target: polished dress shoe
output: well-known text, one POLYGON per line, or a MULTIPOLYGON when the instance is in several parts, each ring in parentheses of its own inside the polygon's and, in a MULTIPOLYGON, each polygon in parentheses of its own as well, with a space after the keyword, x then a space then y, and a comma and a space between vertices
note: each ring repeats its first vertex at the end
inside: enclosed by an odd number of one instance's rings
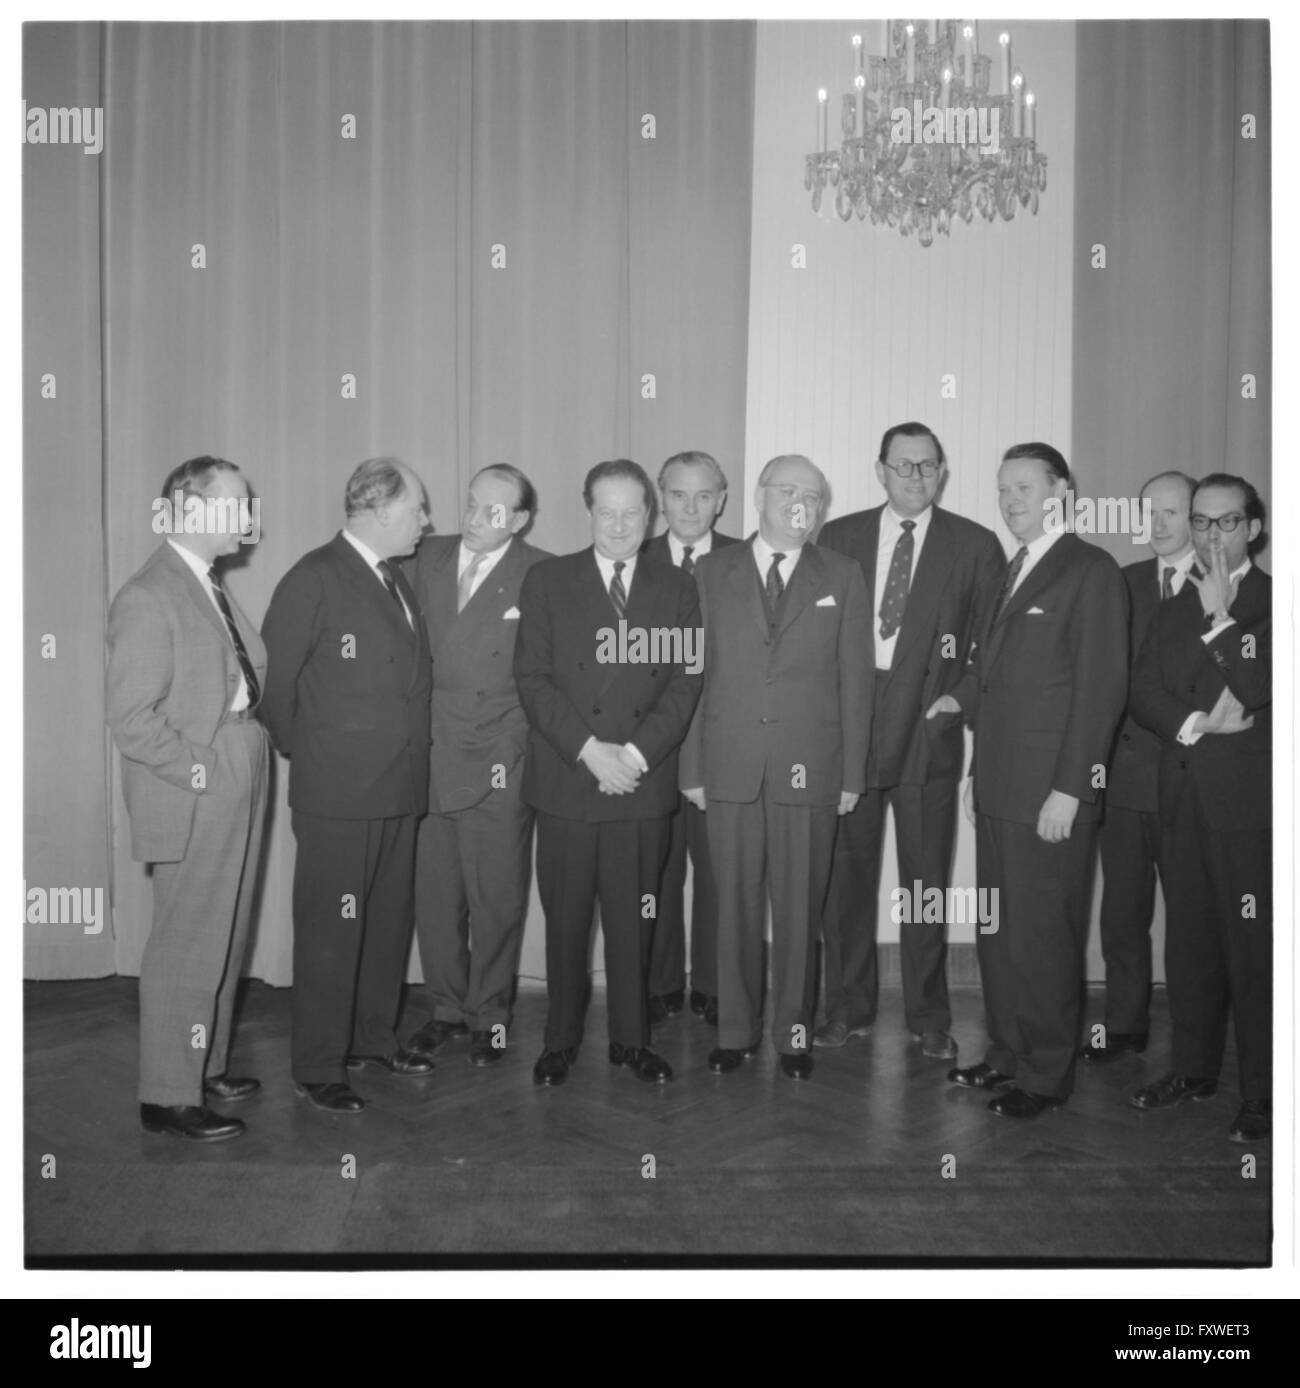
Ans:
POLYGON ((711 996, 706 999, 705 1008, 703 1014, 703 1018, 707 1025, 717 1028, 718 1024, 718 998, 715 996, 711 996))
POLYGON ((1131 1106, 1145 1110, 1171 1107, 1187 1099, 1198 1101, 1208 1100, 1216 1094, 1217 1083, 1207 1078, 1183 1076, 1171 1073, 1151 1084, 1138 1089, 1130 1098, 1131 1106))
POLYGON ((240 1078, 224 1075, 215 1077, 210 1077, 204 1081, 204 1095, 226 1102, 234 1102, 249 1097, 261 1089, 260 1081, 254 1078, 240 1078))
POLYGON ((609 1051, 609 1060, 612 1065, 629 1067, 639 1078, 648 1082, 663 1082, 672 1078, 672 1071, 668 1062, 647 1048, 629 1047, 610 1042, 609 1051))
POLYGON ((427 1056, 431 1055, 452 1038, 468 1034, 468 1029, 464 1021, 454 1022, 443 1020, 432 1020, 419 1029, 409 1040, 407 1050, 427 1056))
POLYGON ((1002 1073, 982 1062, 974 1066, 965 1068, 955 1068, 949 1071, 947 1077, 949 1081, 960 1086, 992 1090, 1015 1085, 1014 1077, 1002 1073))
POLYGON ((434 1062, 425 1054, 410 1050, 399 1048, 387 1056, 367 1055, 349 1055, 346 1063, 348 1069, 358 1069, 370 1065, 380 1067, 397 1076, 424 1076, 434 1072, 434 1062))
POLYGON ((956 1059, 959 1050, 951 1035, 943 1031, 928 1031, 922 1034, 913 1033, 913 1040, 921 1043, 922 1054, 928 1058, 945 1060, 956 1059))
POLYGON ((545 1050, 534 1065, 533 1078, 535 1084, 555 1087, 564 1082, 571 1066, 575 1063, 578 1051, 576 1047, 559 1050, 545 1050))
POLYGON ((758 1042, 745 1049, 717 1048, 710 1053, 707 1061, 708 1069, 715 1074, 728 1073, 738 1068, 746 1058, 752 1057, 758 1051, 758 1042))
POLYGON ((1140 1054, 1146 1051, 1148 1040, 1148 1033, 1129 1033, 1107 1032, 1104 1039, 1104 1044, 1099 1046, 1088 1044, 1082 1047, 1078 1056, 1083 1062, 1097 1065, 1104 1064, 1126 1054, 1140 1054))
POLYGON ((690 995, 689 1004, 691 1013, 696 1016, 704 1016, 709 999, 708 995, 692 988, 690 995))
POLYGON ((1034 1118, 1046 1110, 1064 1105, 1065 1099, 1031 1092, 1012 1087, 989 1102, 988 1109, 999 1116, 1021 1119, 1034 1118))
POLYGON ((142 1103, 140 1107, 141 1121, 145 1131, 166 1134, 197 1142, 213 1142, 234 1138, 245 1131, 245 1125, 241 1120, 218 1115, 205 1107, 192 1105, 167 1106, 142 1103))
POLYGON ((813 1046, 827 1048, 840 1048, 846 1045, 850 1037, 865 1037, 871 1033, 872 1023, 862 1023, 851 1025, 837 1021, 831 1021, 826 1023, 814 1033, 813 1046))
POLYGON ((361 1111, 365 1106, 365 1101, 344 1082, 307 1083, 295 1084, 295 1092, 319 1110, 334 1113, 351 1113, 361 1111))
POLYGON ((1227 1135, 1230 1141, 1243 1143, 1261 1140, 1269 1136, 1271 1132, 1271 1102, 1260 1100, 1245 1100, 1227 1135))
POLYGON ((811 1056, 805 1053, 795 1054, 782 1053, 780 1057, 780 1068, 785 1076, 793 1080, 805 1080, 810 1078, 813 1068, 813 1060, 811 1056))
POLYGON ((505 1053, 505 1046, 493 1046, 493 1032, 482 1030, 476 1030, 471 1033, 471 1045, 469 1057, 470 1064, 476 1067, 484 1068, 498 1062, 505 1053))

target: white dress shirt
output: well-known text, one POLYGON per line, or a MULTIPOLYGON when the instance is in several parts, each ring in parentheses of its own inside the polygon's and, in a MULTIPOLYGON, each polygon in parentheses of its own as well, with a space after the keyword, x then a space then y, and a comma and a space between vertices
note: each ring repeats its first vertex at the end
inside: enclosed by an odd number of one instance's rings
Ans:
MULTIPOLYGON (((341 532, 345 538, 367 563, 374 573, 376 578, 386 590, 388 586, 379 567, 381 561, 379 556, 346 528, 341 532)), ((414 619, 399 586, 397 593, 409 625, 414 631, 414 619)))
MULTIPOLYGON (((167 542, 183 560, 199 580, 218 614, 223 630, 226 629, 226 622, 216 598, 208 573, 208 567, 201 558, 169 537, 167 542)), ((249 691, 247 682, 241 667, 235 694, 228 711, 232 713, 244 711, 249 707, 249 691)))
POLYGON ((755 534, 752 543, 752 551, 762 580, 765 585, 774 554, 779 552, 785 554, 786 558, 777 571, 782 575, 783 584, 788 586, 792 574, 798 562, 802 547, 798 545, 779 551, 770 546, 760 532, 755 534))
POLYGON ((1008 595, 1008 600, 1021 587, 1031 571, 1043 558, 1053 545, 1067 532, 1059 528, 1050 528, 1025 546, 1028 552, 1013 587, 1008 595))
MULTIPOLYGON (((711 552, 713 545, 713 533, 711 529, 697 541, 692 544, 692 563, 697 563, 705 555, 711 552)), ((680 567, 684 559, 685 543, 669 529, 667 536, 671 559, 674 566, 680 567)))
POLYGON ((513 540, 512 535, 505 543, 490 553, 484 554, 469 550, 462 539, 459 546, 457 576, 459 594, 459 584, 470 564, 478 557, 482 561, 475 573, 466 601, 473 597, 493 568, 497 565, 508 550, 513 540))
POLYGON ((904 519, 914 520, 912 565, 908 575, 909 592, 932 515, 932 507, 928 506, 916 517, 902 517, 887 503, 882 512, 879 531, 874 589, 876 610, 873 619, 876 668, 883 670, 890 669, 899 633, 898 629, 888 639, 881 636, 879 611, 885 592, 896 546, 904 533, 902 526, 904 519))
POLYGON ((1195 551, 1190 549, 1176 561, 1168 561, 1162 558, 1157 558, 1157 593, 1163 595, 1164 571, 1172 569, 1171 588, 1171 596, 1177 596, 1187 579, 1188 574, 1196 559, 1195 551))
MULTIPOLYGON (((1177 742, 1192 747, 1205 733, 1192 731, 1193 725, 1203 712, 1208 714, 1209 710, 1203 710, 1189 715, 1177 734, 1177 742)), ((1228 620, 1217 624, 1210 630, 1202 635, 1202 640, 1207 646, 1222 632, 1235 622, 1229 615, 1228 620)), ((1251 562, 1249 558, 1229 575, 1232 584, 1236 585, 1251 566, 1251 562)), ((1186 568, 1192 567, 1190 561, 1186 568)))

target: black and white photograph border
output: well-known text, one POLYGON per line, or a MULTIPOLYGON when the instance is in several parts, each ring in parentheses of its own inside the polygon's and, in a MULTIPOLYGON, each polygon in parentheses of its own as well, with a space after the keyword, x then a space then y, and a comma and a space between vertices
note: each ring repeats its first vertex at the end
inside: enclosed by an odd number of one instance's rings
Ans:
MULTIPOLYGON (((5 1291, 21 1297, 92 1285, 148 1296, 154 1270, 187 1267, 215 1297, 280 1294, 305 1271, 402 1270, 433 1295, 472 1295, 471 1272, 516 1296, 731 1295, 708 1269, 733 1268, 758 1295, 988 1295, 980 1271, 997 1269, 1001 1296, 1283 1296, 1295 1292, 1294 618, 1293 479, 1271 465, 1277 386, 1294 362, 1291 258, 1271 240, 1291 209, 1289 181, 1272 177, 1272 89, 1300 27, 1280 14, 1227 21, 1191 4, 1139 21, 1079 2, 1057 15, 902 22, 833 5, 816 19, 723 5, 706 22, 673 13, 389 7, 382 22, 286 3, 273 19, 140 11, 128 21, 42 7, 5 50, 23 102, 23 143, 9 170, 22 192, 9 261, 23 320, 11 372, 23 523, 4 561, 22 684, 12 681, 5 861, 24 894, 24 927, 3 1022, 21 1065, 21 1133, 0 1179, 15 1201, 5 1291), (346 1071, 365 1112, 322 1112, 306 1089, 295 995, 295 853, 309 843, 287 745, 270 716, 238 712, 274 682, 298 611, 282 589, 350 519, 362 460, 394 461, 430 537, 468 532, 474 479, 508 463, 538 492, 519 539, 547 555, 606 554, 582 480, 602 460, 634 459, 647 475, 648 538, 666 530, 665 459, 705 452, 725 477, 716 534, 769 541, 771 463, 811 458, 825 525, 892 501, 888 429, 919 420, 941 460, 935 505, 1017 551, 1018 534, 998 498, 1007 449, 1040 439, 1068 462, 1068 529, 1121 570, 1154 552, 1136 519, 1147 482, 1164 473, 1245 478, 1264 506, 1251 561, 1279 584, 1281 726, 1272 733, 1274 1123, 1262 1141, 1226 1140, 1243 1098, 1231 1016, 1215 1095, 1152 1113, 1132 1101, 1178 1065, 1166 982, 1164 893, 1150 909, 1150 1037, 1104 1063, 1078 1063, 1065 1101, 1023 1121, 988 1112, 996 1093, 948 1081, 989 1056, 975 820, 957 809, 946 915, 950 1058, 937 1059, 913 1028, 905 934, 922 885, 902 879, 893 813, 878 839, 876 1013, 838 1044, 809 1046, 813 1075, 793 1083, 775 1032, 785 950, 770 942, 762 1042, 734 1074, 710 1065, 740 1014, 652 996, 647 1045, 672 1068, 668 1083, 605 1056, 627 1011, 594 924, 581 1048, 562 1084, 538 1083, 533 1062, 556 1038, 541 804, 502 1060, 476 1065, 468 1035, 438 1036, 431 1072, 390 1061, 346 1071), (233 462, 257 532, 228 545, 209 615, 235 699, 199 767, 220 784, 248 723, 266 723, 259 853, 191 877, 145 849, 174 830, 175 801, 133 789, 120 688, 140 684, 152 650, 115 602, 158 552, 164 483, 187 458, 233 462), (226 1075, 259 1077, 258 1092, 214 1109, 247 1125, 236 1141, 194 1142, 142 1128, 142 1011, 161 1005, 141 974, 169 878, 193 902, 228 891, 247 917, 226 1075), (974 98, 1006 91, 1002 182, 926 185, 928 138, 884 193, 890 159, 855 180, 869 123, 915 90, 948 112, 965 72, 974 98)), ((1080 1051, 1107 1039, 1103 877, 1089 855, 1080 1051)), ((404 917, 396 1057, 439 1017, 422 954, 419 884, 404 917)), ((396 541, 393 625, 437 589, 396 541)), ((817 997, 808 1032, 827 1024, 825 942, 813 940, 817 997)), ((542 583, 524 580, 519 627, 540 611, 542 583)), ((697 585, 708 647, 711 555, 697 585)), ((358 809, 358 825, 423 810, 358 809)), ((519 680, 532 739, 547 733, 519 680)), ((229 494, 202 468, 192 494, 229 494)), ((693 851, 682 900, 700 904, 693 851)), ((693 909, 680 940, 692 981, 693 909)), ((967 716, 961 777, 977 756, 967 716)), ((815 528, 810 554, 842 548, 815 528)))

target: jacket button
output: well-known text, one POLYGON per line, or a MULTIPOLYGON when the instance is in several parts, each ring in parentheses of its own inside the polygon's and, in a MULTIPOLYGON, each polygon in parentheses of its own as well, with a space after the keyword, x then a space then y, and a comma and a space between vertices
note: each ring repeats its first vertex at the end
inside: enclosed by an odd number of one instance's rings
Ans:
POLYGON ((387 658, 388 663, 395 663, 395 658, 393 655, 389 655, 387 658))
POLYGON ((768 721, 766 717, 762 717, 760 720, 760 725, 766 725, 768 721))
POLYGON ((480 698, 484 697, 484 691, 476 691, 476 697, 480 698))
POLYGON ((1179 765, 1180 769, 1186 769, 1187 764, 1185 760, 1180 760, 1179 765))
POLYGON ((583 662, 579 662, 577 666, 579 671, 585 671, 585 666, 583 662))
POLYGON ((598 707, 593 706, 592 713, 593 711, 593 715, 599 715, 601 711, 598 707))
POLYGON ((1124 733, 1121 736, 1121 740, 1126 741, 1126 742, 1131 740, 1131 735, 1124 733))
POLYGON ((640 709, 634 709, 633 713, 633 717, 638 718, 641 716, 640 709))

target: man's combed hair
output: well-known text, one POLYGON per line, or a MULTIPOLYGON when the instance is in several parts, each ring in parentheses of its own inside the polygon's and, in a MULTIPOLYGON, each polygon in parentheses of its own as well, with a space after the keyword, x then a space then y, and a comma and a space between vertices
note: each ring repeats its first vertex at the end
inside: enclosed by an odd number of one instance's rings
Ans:
POLYGON ((374 510, 395 500, 402 495, 406 487, 406 479, 399 459, 391 457, 379 457, 366 460, 359 464, 348 479, 345 491, 345 515, 352 517, 374 510))
POLYGON ((470 486, 480 475, 493 474, 506 477, 515 483, 517 491, 516 511, 524 511, 534 516, 537 509, 537 493, 530 479, 519 468, 507 463, 489 464, 480 469, 471 480, 470 486))
POLYGON ((704 466, 710 468, 713 474, 717 490, 724 493, 727 489, 727 479, 716 459, 709 453, 697 450, 687 450, 673 455, 664 462, 658 476, 658 485, 661 490, 665 487, 665 479, 669 468, 676 464, 687 466, 704 466))
POLYGON ((1043 463, 1054 480, 1069 482, 1071 477, 1069 467, 1063 455, 1053 446, 1040 442, 1029 442, 1012 446, 1003 454, 1003 462, 1013 461, 1021 459, 1035 459, 1043 463))
POLYGON ((1192 497, 1193 506, 1196 497, 1202 490, 1212 487, 1237 489, 1242 498, 1242 509, 1248 521, 1264 521, 1264 508, 1262 500, 1253 484, 1243 477, 1222 473, 1215 473, 1205 477, 1195 484, 1192 497))
POLYGON ((652 519, 656 511, 654 489, 646 472, 636 463, 627 459, 614 459, 597 464, 587 474, 583 488, 583 499, 588 511, 593 506, 594 487, 600 480, 616 478, 634 480, 640 484, 644 493, 647 507, 652 519))
POLYGON ((188 460, 173 468, 164 481, 160 496, 170 501, 178 489, 186 496, 197 495, 203 492, 211 482, 214 474, 221 471, 240 473, 239 467, 230 461, 215 456, 203 455, 188 460))
POLYGON ((946 456, 940 440, 932 429, 917 421, 910 421, 891 426, 882 437, 878 460, 882 465, 887 458, 892 441, 896 436, 913 437, 928 437, 934 444, 939 464, 943 465, 946 461, 946 456))
POLYGON ((1194 494, 1198 485, 1196 479, 1179 470, 1166 470, 1148 479, 1142 486, 1140 490, 1140 495, 1144 495, 1147 491, 1158 483, 1170 481, 1179 481, 1185 485, 1188 491, 1189 501, 1194 494))

